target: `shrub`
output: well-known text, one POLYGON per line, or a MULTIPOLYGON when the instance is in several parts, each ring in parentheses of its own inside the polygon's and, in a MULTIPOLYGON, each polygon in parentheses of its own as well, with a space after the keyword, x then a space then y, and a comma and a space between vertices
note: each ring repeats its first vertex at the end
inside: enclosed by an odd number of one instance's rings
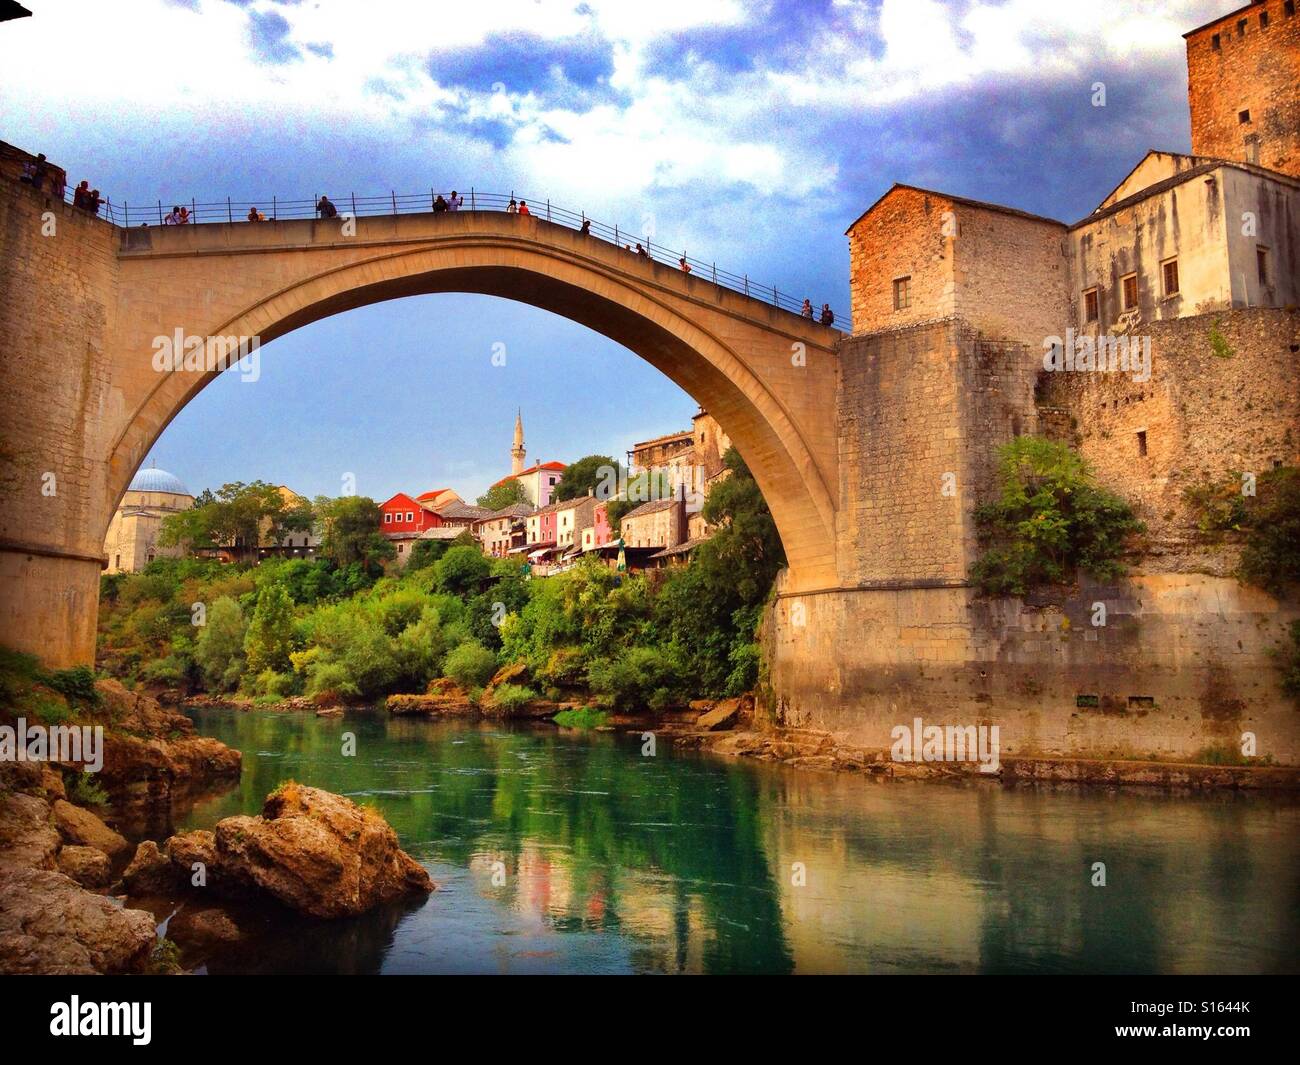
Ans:
POLYGON ((465 689, 481 688, 489 680, 496 670, 497 666, 496 656, 476 640, 469 640, 460 644, 447 654, 443 669, 445 674, 455 680, 465 689))
POLYGON ((490 575, 491 564, 478 547, 467 545, 458 545, 450 548, 435 565, 435 587, 440 591, 461 596, 474 590, 490 575))
POLYGON ((246 626, 239 604, 229 597, 223 597, 214 601, 207 613, 206 621, 195 643, 194 658, 208 687, 218 691, 232 691, 237 685, 244 669, 243 651, 246 626))
POLYGON ((602 704, 620 709, 650 707, 658 709, 672 702, 679 688, 682 673, 670 647, 634 646, 624 650, 615 657, 596 659, 589 664, 587 673, 590 690, 597 694, 602 704))
POLYGON ((1257 478, 1256 495, 1246 500, 1247 522, 1247 535, 1240 562, 1239 573, 1241 579, 1276 593, 1300 582, 1300 469, 1288 466, 1267 471, 1257 478))
POLYGON ((293 605, 288 593, 281 584, 271 584, 261 589, 251 623, 245 635, 244 648, 247 660, 247 669, 253 674, 286 669, 289 665, 289 656, 293 646, 293 605))
POLYGON ((523 709, 526 705, 538 697, 536 692, 528 687, 507 683, 499 686, 492 691, 492 707, 508 717, 523 709))
POLYGON ((580 708, 563 710, 556 714, 553 720, 560 726, 573 728, 588 729, 601 727, 607 724, 609 717, 608 712, 595 707, 584 707, 580 708))
POLYGON ((1079 570, 1099 579, 1112 579, 1125 572, 1121 560, 1129 535, 1144 529, 1126 502, 1096 485, 1085 461, 1067 446, 1039 437, 1020 436, 999 448, 998 478, 1000 489, 998 498, 977 508, 975 516, 988 547, 972 567, 970 576, 984 594, 1024 595, 1031 586, 1066 581, 1079 570))
POLYGON ((102 807, 108 805, 109 799, 108 793, 92 779, 92 775, 87 772, 83 772, 74 778, 68 790, 68 796, 70 801, 77 805, 102 807))
POLYGON ((90 707, 98 706, 101 697, 95 687, 95 673, 89 666, 79 665, 70 668, 50 671, 40 671, 36 677, 39 682, 59 693, 69 700, 90 707))

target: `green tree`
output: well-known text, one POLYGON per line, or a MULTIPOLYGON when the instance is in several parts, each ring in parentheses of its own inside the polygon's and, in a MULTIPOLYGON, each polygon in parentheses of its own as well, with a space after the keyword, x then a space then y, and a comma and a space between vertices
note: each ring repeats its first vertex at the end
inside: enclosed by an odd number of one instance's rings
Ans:
POLYGON ((588 455, 565 467, 555 491, 555 501, 561 501, 581 497, 598 490, 601 498, 612 499, 617 492, 624 475, 623 467, 610 456, 602 455, 588 455))
POLYGON ((223 485, 216 494, 206 493, 191 509, 167 516, 160 527, 159 542, 162 546, 188 545, 192 548, 230 547, 241 561, 254 561, 261 542, 279 542, 288 531, 310 528, 313 515, 309 506, 287 500, 277 487, 260 481, 249 484, 234 482, 223 485))
POLYGON ((224 596, 215 600, 206 613, 206 621, 195 643, 194 658, 208 687, 220 691, 231 690, 236 687, 244 668, 244 643, 246 624, 238 603, 232 598, 224 596))
POLYGON ((529 500, 520 481, 515 478, 510 478, 490 488, 477 499, 478 505, 493 511, 500 510, 515 504, 522 504, 529 505, 529 500))
POLYGON ((251 623, 245 636, 244 643, 248 671, 255 676, 266 670, 281 672, 288 668, 294 639, 294 617, 292 600, 283 585, 276 583, 264 587, 259 594, 251 623))
POLYGON ((357 496, 347 496, 334 499, 319 498, 316 502, 316 512, 321 528, 321 542, 318 552, 320 556, 328 559, 341 569, 358 563, 369 573, 379 572, 383 561, 396 557, 393 545, 381 535, 382 512, 371 498, 357 496))
POLYGON ((649 501, 673 497, 673 487, 666 473, 653 470, 643 470, 628 479, 624 493, 619 497, 608 501, 606 512, 612 534, 616 536, 620 534, 622 518, 629 512, 649 501))
POLYGON ((1117 578, 1124 570, 1121 560, 1131 534, 1144 530, 1125 501, 1097 485, 1085 460, 1067 446, 1042 437, 1021 436, 998 448, 998 497, 976 509, 975 518, 987 547, 971 568, 971 578, 985 594, 1023 595, 1032 586, 1069 580, 1079 571, 1103 580, 1117 578))
POLYGON ((1242 579, 1278 594, 1290 586, 1300 584, 1300 467, 1284 466, 1264 472, 1257 478, 1256 495, 1246 499, 1247 535, 1240 562, 1239 572, 1242 579))
POLYGON ((477 546, 457 545, 449 549, 435 567, 435 586, 439 591, 462 596, 473 591, 491 574, 491 562, 477 546))

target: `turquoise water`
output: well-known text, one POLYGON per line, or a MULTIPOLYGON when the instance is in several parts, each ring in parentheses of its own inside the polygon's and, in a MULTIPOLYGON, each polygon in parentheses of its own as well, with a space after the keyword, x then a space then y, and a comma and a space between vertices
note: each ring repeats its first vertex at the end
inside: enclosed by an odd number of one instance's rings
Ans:
POLYGON ((639 736, 391 718, 365 711, 334 720, 306 715, 203 710, 193 715, 200 730, 244 752, 240 786, 183 814, 178 828, 209 827, 225 815, 258 812, 266 795, 287 777, 374 804, 395 827, 404 848, 429 869, 440 889, 426 898, 340 923, 285 926, 208 965, 211 972, 886 972, 1219 973, 1296 971, 1300 907, 1300 806, 1290 800, 1247 795, 1171 796, 1145 791, 1011 790, 993 784, 879 783, 856 777, 673 753, 665 742, 646 758, 639 736), (1092 886, 1096 862, 1105 863, 1106 887, 1092 886), (356 754, 342 753, 347 733, 355 735, 356 754))

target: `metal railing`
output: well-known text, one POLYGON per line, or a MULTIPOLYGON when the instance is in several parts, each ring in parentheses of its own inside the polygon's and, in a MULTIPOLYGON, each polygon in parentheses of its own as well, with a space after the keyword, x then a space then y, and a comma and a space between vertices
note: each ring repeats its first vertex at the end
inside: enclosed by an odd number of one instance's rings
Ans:
MULTIPOLYGON (((800 316, 804 301, 771 285, 757 283, 746 274, 736 274, 677 249, 656 243, 630 229, 598 222, 585 215, 553 205, 549 199, 529 199, 510 194, 480 192, 472 187, 464 195, 460 211, 485 211, 506 212, 510 203, 527 203, 531 216, 577 230, 587 223, 590 236, 618 246, 639 257, 638 244, 644 251, 643 258, 679 269, 684 260, 692 275, 800 316)), ((169 202, 187 211, 189 224, 249 223, 249 211, 257 210, 268 221, 318 218, 319 194, 307 199, 240 200, 169 202)), ((349 195, 329 198, 339 213, 357 217, 420 213, 431 213, 434 200, 439 194, 446 198, 451 194, 430 189, 428 193, 372 196, 349 195)), ((162 200, 150 205, 111 202, 109 198, 102 201, 98 215, 119 226, 163 225, 171 209, 162 200)), ((814 305, 814 320, 820 319, 821 307, 814 305)), ((66 198, 71 204, 73 190, 67 189, 66 198)), ((844 330, 836 315, 835 329, 844 330)))

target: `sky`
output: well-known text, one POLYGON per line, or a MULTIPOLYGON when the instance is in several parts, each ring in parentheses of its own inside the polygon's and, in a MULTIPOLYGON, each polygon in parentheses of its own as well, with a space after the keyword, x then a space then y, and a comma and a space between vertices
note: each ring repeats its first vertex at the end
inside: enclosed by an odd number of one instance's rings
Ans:
MULTIPOLYGON (((847 227, 897 180, 1073 222, 1090 212, 1149 148, 1189 150, 1183 33, 1240 5, 1228 0, 674 0, 481 0, 471 3, 378 0, 127 0, 114 4, 23 0, 35 17, 0 24, 0 139, 46 156, 121 204, 360 195, 470 186, 563 205, 794 294, 848 313, 847 227)), ((166 430, 146 461, 178 475, 192 491, 260 478, 310 495, 338 495, 348 483, 375 499, 449 486, 471 499, 508 471, 515 410, 522 407, 529 462, 623 453, 633 442, 687 427, 697 405, 675 385, 621 346, 552 314, 506 300, 463 293, 397 299, 319 321, 266 345, 256 383, 228 373, 203 390, 166 430), (505 344, 506 365, 494 365, 495 344, 505 344)))

